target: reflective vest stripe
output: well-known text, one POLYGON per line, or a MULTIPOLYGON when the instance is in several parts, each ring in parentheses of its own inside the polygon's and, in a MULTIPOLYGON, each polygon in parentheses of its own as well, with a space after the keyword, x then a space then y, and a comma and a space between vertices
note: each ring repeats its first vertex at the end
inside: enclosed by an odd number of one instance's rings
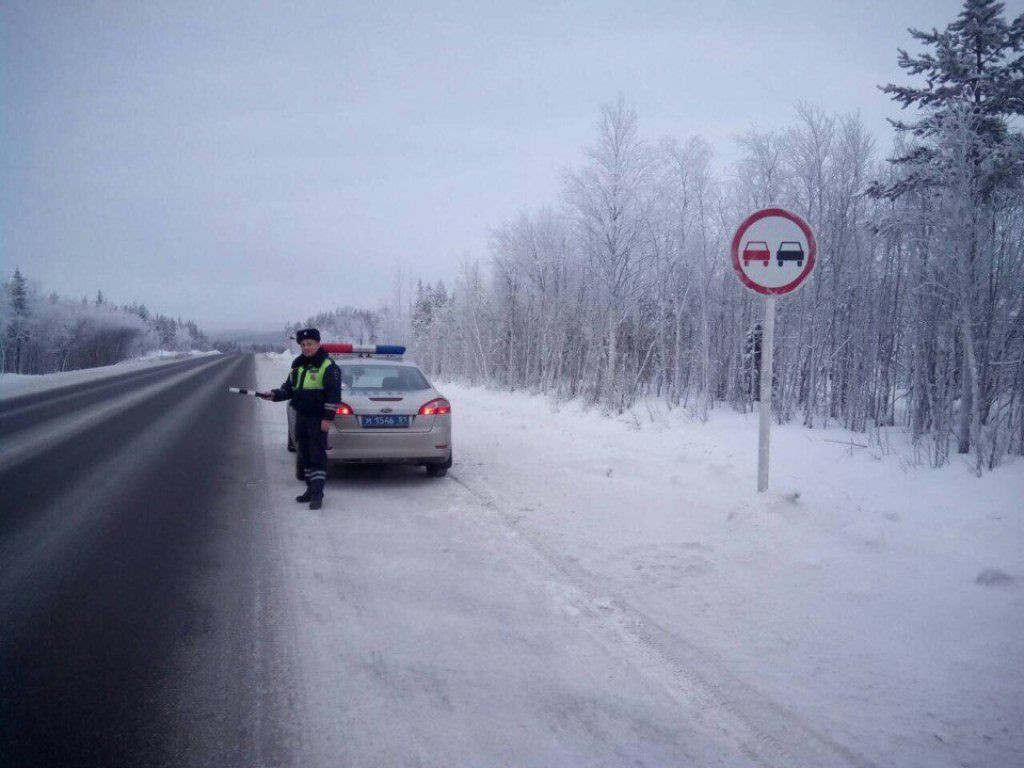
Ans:
POLYGON ((305 390, 323 390, 323 380, 327 370, 333 361, 328 357, 323 361, 318 369, 314 370, 304 367, 300 369, 295 369, 294 372, 296 379, 293 383, 296 389, 305 390))

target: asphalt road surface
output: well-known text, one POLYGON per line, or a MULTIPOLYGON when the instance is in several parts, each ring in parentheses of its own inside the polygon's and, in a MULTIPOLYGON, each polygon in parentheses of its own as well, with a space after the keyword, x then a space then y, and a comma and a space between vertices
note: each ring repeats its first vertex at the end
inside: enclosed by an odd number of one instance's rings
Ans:
POLYGON ((349 470, 332 476, 321 512, 297 505, 291 455, 285 451, 285 407, 226 393, 227 386, 275 386, 281 371, 242 356, 216 356, 165 365, 0 402, 0 766, 388 766, 843 766, 868 764, 715 670, 685 645, 624 605, 615 607, 625 624, 609 620, 597 585, 522 535, 493 509, 485 494, 460 482, 457 463, 450 477, 435 480, 413 467, 349 470))
POLYGON ((275 698, 272 640, 265 629, 265 564, 260 545, 264 528, 252 510, 260 489, 261 448, 247 402, 224 393, 227 386, 252 380, 252 357, 218 357, 186 361, 0 402, 0 765, 255 765, 282 762, 288 741, 275 730, 288 719, 272 714, 282 703, 275 698))

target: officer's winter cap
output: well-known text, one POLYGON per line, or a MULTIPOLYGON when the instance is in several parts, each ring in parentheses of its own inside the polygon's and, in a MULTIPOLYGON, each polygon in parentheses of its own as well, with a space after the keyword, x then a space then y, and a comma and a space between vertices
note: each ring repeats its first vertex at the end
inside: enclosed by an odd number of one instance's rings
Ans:
POLYGON ((319 330, 314 328, 307 328, 296 332, 296 341, 300 343, 306 339, 312 339, 319 342, 321 340, 321 336, 319 330))

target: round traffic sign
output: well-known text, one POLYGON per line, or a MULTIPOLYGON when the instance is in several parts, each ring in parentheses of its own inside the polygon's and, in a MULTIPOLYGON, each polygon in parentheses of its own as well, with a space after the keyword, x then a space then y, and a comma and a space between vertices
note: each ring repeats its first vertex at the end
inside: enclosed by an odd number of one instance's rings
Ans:
POLYGON ((816 242, 811 228, 800 216, 781 208, 766 208, 751 214, 738 228, 732 241, 732 261, 734 270, 742 283, 749 289, 765 295, 778 295, 791 292, 801 285, 814 269, 816 257, 816 242))

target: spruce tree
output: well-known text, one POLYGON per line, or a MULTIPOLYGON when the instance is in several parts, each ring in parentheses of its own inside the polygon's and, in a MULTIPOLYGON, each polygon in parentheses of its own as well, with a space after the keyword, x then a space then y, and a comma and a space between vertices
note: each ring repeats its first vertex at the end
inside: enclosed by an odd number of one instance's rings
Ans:
POLYGON ((421 281, 417 281, 412 318, 412 328, 417 339, 423 338, 429 331, 433 314, 433 293, 429 286, 425 289, 421 281))
POLYGON ((8 288, 10 294, 12 314, 7 331, 7 346, 13 356, 13 371, 20 374, 23 370, 23 358, 24 344, 28 336, 29 309, 27 283, 17 267, 8 288))
POLYGON ((965 0, 962 12, 942 31, 908 29, 910 35, 927 49, 918 55, 899 49, 898 64, 910 76, 924 76, 924 86, 890 84, 880 87, 905 109, 916 108, 921 114, 916 121, 891 120, 897 131, 913 138, 891 160, 904 171, 893 184, 875 184, 870 191, 876 196, 895 198, 908 191, 941 185, 945 174, 938 140, 958 113, 967 112, 980 194, 988 195, 997 186, 1019 175, 1023 152, 1021 136, 1008 130, 1008 119, 1024 114, 1024 13, 1011 22, 1006 21, 1004 3, 994 0, 965 0))
POLYGON ((964 454, 977 444, 977 470, 980 475, 982 462, 981 431, 990 401, 991 291, 985 287, 992 282, 995 268, 994 245, 1000 202, 1019 189, 1024 171, 1024 136, 1010 128, 1012 119, 1024 114, 1024 13, 1008 23, 1004 4, 996 0, 965 0, 961 13, 942 31, 908 30, 925 47, 924 52, 913 55, 900 49, 898 63, 911 76, 924 76, 924 85, 886 85, 881 88, 904 108, 916 109, 916 121, 891 121, 905 140, 891 160, 898 170, 892 182, 873 184, 868 193, 891 199, 914 193, 907 214, 927 221, 944 256, 928 268, 931 283, 942 286, 946 310, 957 318, 955 345, 959 348, 959 416, 956 428, 958 451, 964 454))

